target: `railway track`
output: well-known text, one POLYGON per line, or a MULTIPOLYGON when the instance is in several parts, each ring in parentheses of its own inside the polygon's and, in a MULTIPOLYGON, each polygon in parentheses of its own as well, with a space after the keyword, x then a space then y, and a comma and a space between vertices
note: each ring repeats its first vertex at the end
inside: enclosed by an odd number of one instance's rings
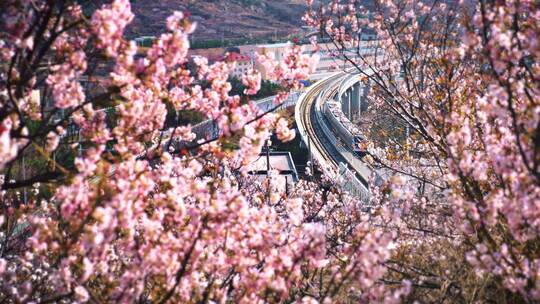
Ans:
MULTIPOLYGON (((362 201, 369 202, 369 187, 366 179, 362 175, 365 168, 356 166, 348 160, 342 148, 336 146, 336 139, 341 137, 326 126, 325 118, 320 107, 327 100, 334 99, 340 87, 339 84, 347 74, 340 73, 323 80, 316 84, 302 96, 297 104, 295 118, 299 124, 298 127, 303 137, 305 143, 311 142, 311 154, 320 162, 322 171, 333 176, 333 173, 337 173, 342 174, 343 164, 349 169, 346 174, 354 174, 351 180, 351 175, 347 175, 343 185, 354 195, 359 197, 362 201)), ((350 149, 346 149, 347 153, 351 152, 350 149)))
POLYGON ((314 85, 316 86, 307 92, 300 105, 300 115, 301 123, 304 127, 308 137, 311 141, 311 143, 319 153, 326 163, 331 165, 333 170, 337 170, 339 167, 339 162, 344 161, 339 154, 325 136, 316 135, 323 133, 317 119, 315 117, 315 103, 320 94, 326 89, 329 84, 343 76, 344 75, 338 74, 326 80, 314 85))

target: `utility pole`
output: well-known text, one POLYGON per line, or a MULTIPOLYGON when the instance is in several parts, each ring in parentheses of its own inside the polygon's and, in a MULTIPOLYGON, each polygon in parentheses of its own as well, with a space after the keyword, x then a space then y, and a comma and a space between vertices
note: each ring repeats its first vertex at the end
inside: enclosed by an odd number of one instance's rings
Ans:
POLYGON ((269 178, 270 165, 269 160, 270 162, 269 153, 268 138, 265 142, 266 149, 266 153, 267 169, 267 177, 269 178))
POLYGON ((267 198, 269 205, 271 201, 271 191, 270 172, 270 165, 269 161, 270 159, 269 154, 269 150, 268 139, 266 139, 265 144, 266 150, 266 154, 267 172, 267 198))
POLYGON ((288 183, 288 177, 289 176, 285 175, 285 192, 288 197, 289 192, 288 183))
POLYGON ((310 160, 311 179, 312 181, 314 178, 314 170, 313 157, 311 147, 311 141, 309 135, 307 135, 308 139, 308 148, 310 160))

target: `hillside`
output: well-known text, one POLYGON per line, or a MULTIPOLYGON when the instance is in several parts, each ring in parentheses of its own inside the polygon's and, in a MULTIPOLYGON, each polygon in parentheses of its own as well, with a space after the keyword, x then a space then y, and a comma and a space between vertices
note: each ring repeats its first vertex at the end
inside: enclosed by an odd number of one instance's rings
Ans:
POLYGON ((194 0, 132 0, 132 9, 137 17, 127 31, 130 37, 156 35, 164 30, 166 17, 176 10, 180 10, 191 14, 191 19, 199 24, 193 38, 197 40, 230 39, 272 37, 283 37, 300 31, 303 24, 301 18, 306 8, 303 0, 194 0))

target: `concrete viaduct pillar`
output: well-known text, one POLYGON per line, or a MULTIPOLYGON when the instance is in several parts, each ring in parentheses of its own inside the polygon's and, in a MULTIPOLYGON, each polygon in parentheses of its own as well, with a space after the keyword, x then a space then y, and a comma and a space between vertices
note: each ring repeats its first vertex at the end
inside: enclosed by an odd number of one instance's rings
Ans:
POLYGON ((352 88, 352 97, 351 108, 352 108, 350 120, 353 121, 354 119, 355 118, 360 116, 361 112, 361 100, 360 87, 358 83, 355 83, 352 88))
POLYGON ((368 106, 368 102, 367 97, 369 93, 370 89, 370 83, 366 84, 356 83, 345 91, 341 97, 341 104, 342 110, 345 115, 350 121, 354 121, 360 118, 362 113, 363 112, 367 111, 368 106))
POLYGON ((341 105, 342 103, 342 110, 346 117, 350 118, 351 108, 351 94, 350 90, 347 90, 342 96, 341 105))
POLYGON ((363 86, 362 95, 360 104, 360 108, 361 112, 367 111, 368 106, 368 102, 367 97, 369 93, 371 85, 371 82, 369 82, 363 86))
POLYGON ((351 87, 350 89, 349 87, 348 91, 349 101, 349 111, 347 117, 350 120, 352 120, 354 105, 354 92, 351 87))

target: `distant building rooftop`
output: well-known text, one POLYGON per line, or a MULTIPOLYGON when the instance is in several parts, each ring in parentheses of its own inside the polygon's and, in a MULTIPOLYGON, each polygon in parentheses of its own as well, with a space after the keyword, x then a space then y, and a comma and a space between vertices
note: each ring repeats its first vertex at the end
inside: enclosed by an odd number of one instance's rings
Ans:
POLYGON ((234 53, 229 53, 226 59, 231 61, 242 62, 250 61, 251 60, 249 56, 233 52, 234 53))
POLYGON ((287 47, 292 45, 292 43, 290 42, 285 42, 285 43, 267 44, 261 45, 257 45, 257 47, 262 48, 274 48, 287 47))

